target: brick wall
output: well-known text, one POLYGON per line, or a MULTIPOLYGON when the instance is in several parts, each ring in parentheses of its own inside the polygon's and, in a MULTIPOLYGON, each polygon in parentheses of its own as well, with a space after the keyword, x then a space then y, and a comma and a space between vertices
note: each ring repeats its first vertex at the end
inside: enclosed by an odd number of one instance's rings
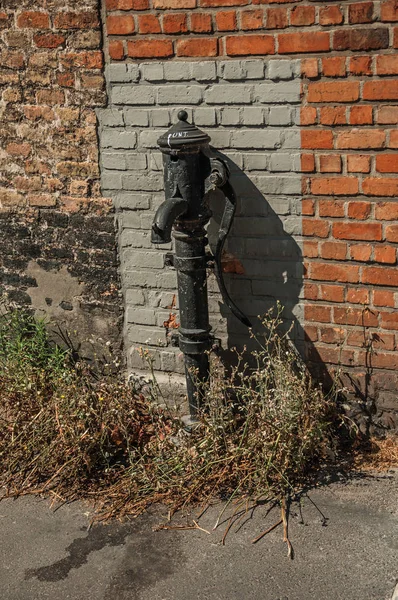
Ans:
MULTIPOLYGON (((284 229, 278 240, 287 239, 287 249, 275 243, 281 255, 264 257, 264 247, 275 241, 266 226, 267 218, 257 220, 258 230, 242 230, 241 224, 253 217, 245 188, 240 189, 241 211, 228 249, 243 267, 229 277, 230 290, 252 315, 263 310, 270 295, 286 300, 281 290, 292 270, 281 269, 284 250, 294 254, 296 290, 288 295, 291 303, 290 316, 295 322, 297 343, 305 330, 308 360, 318 372, 341 366, 360 409, 384 427, 397 425, 397 399, 398 333, 397 218, 398 78, 398 1, 364 2, 253 0, 106 0, 106 48, 111 67, 108 80, 114 89, 130 88, 117 102, 118 121, 113 125, 138 134, 137 140, 130 137, 129 153, 144 150, 146 178, 155 189, 139 188, 154 195, 129 208, 129 224, 149 230, 152 214, 162 190, 154 146, 156 133, 175 119, 175 109, 190 106, 196 123, 213 136, 214 144, 234 162, 238 175, 245 178, 284 229), (298 143, 287 151, 282 146, 268 148, 267 141, 277 126, 290 126, 297 131, 298 143), (301 93, 293 105, 301 111, 298 119, 288 92, 297 67, 301 74, 301 93), (281 94, 263 99, 256 88, 279 81, 281 94), (261 58, 265 79, 250 80, 250 66, 261 58), (282 174, 274 180, 296 182, 290 190, 273 187, 274 165, 282 174), (123 121, 123 110, 136 114, 143 109, 144 122, 123 121), (261 109, 261 122, 248 119, 248 109, 261 109), (207 65, 215 76, 200 80, 201 65, 207 65), (234 147, 234 140, 253 140, 245 147, 234 147), (272 77, 272 71, 280 68, 291 74, 272 77), (156 90, 143 102, 140 90, 156 90), (279 209, 273 210, 274 195, 278 195, 279 209), (141 127, 156 129, 151 137, 141 127), (265 268, 277 274, 273 282, 265 268), (242 101, 244 88, 251 89, 242 101), (280 287, 273 287, 279 276, 280 287)), ((130 279, 127 303, 131 308, 126 324, 129 332, 137 302, 144 311, 153 310, 147 288, 156 289, 157 283, 172 275, 159 270, 150 287, 142 278, 142 269, 136 279, 130 279)), ((230 337, 235 335, 233 321, 222 320, 224 310, 211 303, 214 326, 230 337)), ((112 182, 121 194, 129 174, 112 182)), ((128 245, 139 244, 140 237, 127 232, 128 245)), ((139 168, 137 163, 125 161, 126 169, 139 168)), ((153 325, 162 327, 163 314, 153 325)), ((108 149, 117 150, 108 136, 108 149)), ((146 254, 154 252, 145 241, 146 254)))
POLYGON ((19 304, 27 305, 53 316, 72 332, 77 330, 80 343, 87 337, 119 340, 119 309, 114 226, 110 200, 102 197, 99 182, 98 151, 95 109, 106 104, 103 70, 102 38, 97 0, 52 0, 48 2, 37 0, 4 0, 0 6, 0 197, 1 236, 0 294, 19 304))

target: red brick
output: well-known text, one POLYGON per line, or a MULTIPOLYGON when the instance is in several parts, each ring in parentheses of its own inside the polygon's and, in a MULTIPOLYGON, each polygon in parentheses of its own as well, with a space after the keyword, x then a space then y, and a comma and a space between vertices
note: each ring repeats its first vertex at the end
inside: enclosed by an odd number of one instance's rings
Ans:
POLYGON ((27 11, 21 13, 17 18, 17 23, 18 27, 23 28, 48 29, 50 26, 50 22, 48 14, 43 12, 31 11, 27 11))
POLYGON ((361 288, 348 288, 346 298, 347 302, 355 304, 369 304, 369 291, 365 289, 361 288))
POLYGON ((110 40, 108 45, 109 53, 110 58, 114 60, 121 60, 123 59, 125 54, 124 51, 123 41, 110 40))
POLYGON ((324 301, 332 302, 336 302, 340 303, 344 301, 344 287, 340 285, 320 285, 320 299, 324 301))
POLYGON ((190 28, 192 32, 203 33, 210 33, 212 30, 212 23, 211 14, 207 13, 192 13, 190 19, 190 28))
POLYGON ((346 61, 346 57, 330 57, 322 59, 322 70, 324 75, 328 77, 344 77, 346 73, 346 69, 345 65, 346 61))
POLYGON ((331 307, 327 306, 321 306, 317 304, 306 304, 304 307, 304 319, 313 322, 331 323, 331 307))
POLYGON ((116 16, 107 16, 106 26, 107 24, 107 31, 108 35, 127 35, 133 33, 135 30, 134 18, 130 15, 116 16))
POLYGON ((275 54, 275 43, 273 35, 247 35, 233 36, 226 36, 226 54, 230 56, 258 55, 271 54, 275 54))
POLYGON ((128 56, 134 58, 164 58, 172 56, 174 54, 172 41, 168 39, 135 39, 127 42, 127 46, 128 56))
POLYGON ((331 81, 325 82, 308 83, 308 102, 350 102, 358 100, 359 96, 359 82, 355 81, 346 81, 342 82, 336 81, 331 81))
POLYGON ((398 269, 392 269, 389 267, 376 267, 364 266, 362 276, 362 283, 368 284, 385 286, 392 287, 398 287, 398 269))
POLYGON ((349 58, 349 72, 354 75, 372 75, 372 56, 354 56, 349 58))
POLYGON ((320 338, 323 343, 330 344, 340 344, 344 341, 346 333, 344 329, 340 328, 333 327, 319 327, 320 334, 320 338))
POLYGON ((324 26, 340 24, 343 22, 343 15, 341 10, 339 6, 335 5, 329 5, 331 6, 321 7, 319 13, 319 23, 324 26))
POLYGON ((302 130, 301 133, 301 147, 304 149, 329 149, 333 148, 333 135, 332 131, 324 130, 302 130))
POLYGON ((312 6, 296 6, 291 9, 290 20, 291 26, 307 26, 312 25, 315 21, 315 8, 312 6))
POLYGON ((266 29, 280 29, 284 28, 288 26, 288 16, 287 9, 283 8, 271 8, 267 10, 266 21, 266 29))
POLYGON ((373 21, 373 9, 374 7, 373 2, 359 2, 361 3, 350 4, 348 13, 349 17, 349 23, 359 24, 360 23, 369 23, 373 21))
POLYGON ((333 49, 338 50, 367 51, 388 48, 389 44, 389 32, 388 28, 355 29, 349 28, 334 31, 333 38, 333 49))
POLYGON ((32 148, 30 144, 26 143, 22 143, 12 142, 6 146, 6 152, 11 155, 16 156, 22 156, 26 158, 30 153, 32 148))
POLYGON ((218 52, 218 46, 216 38, 194 38, 190 39, 181 39, 177 40, 176 47, 176 52, 177 56, 193 57, 206 56, 217 56, 218 52))
POLYGON ((243 10, 241 13, 241 30, 252 30, 259 29, 263 27, 263 22, 264 14, 262 9, 258 9, 254 10, 243 10))
POLYGON ((97 13, 93 11, 73 12, 69 11, 67 12, 60 12, 54 16, 54 27, 57 29, 91 29, 98 28, 100 24, 97 13))
POLYGON ((172 13, 164 15, 163 20, 162 26, 163 32, 168 34, 177 33, 183 33, 187 32, 187 18, 186 13, 172 13))
POLYGON ((330 43, 329 34, 325 32, 303 32, 299 33, 287 33, 278 35, 279 45, 279 54, 285 54, 304 53, 328 51, 330 48, 330 43))
POLYGON ((398 314, 397 312, 391 313, 384 312, 382 313, 381 314, 381 327, 385 329, 392 330, 398 330, 398 314))
POLYGON ((398 148, 398 130, 391 130, 390 133, 390 138, 389 147, 392 148, 398 148))
POLYGON ((320 112, 320 121, 322 125, 341 125, 346 124, 346 106, 339 106, 335 107, 325 106, 326 107, 321 107, 320 112))
POLYGON ((342 195, 344 196, 357 194, 359 187, 357 178, 353 177, 319 177, 310 179, 311 189, 311 193, 315 195, 342 195))
MULTIPOLYGON (((197 4, 197 0, 153 0, 153 9, 177 9, 192 8, 196 8, 197 4)), ((204 6, 203 2, 201 5, 204 6)))
POLYGON ((75 87, 75 74, 70 72, 63 72, 61 73, 57 73, 56 77, 58 85, 62 86, 63 87, 75 87))
POLYGON ((354 154, 350 155, 347 155, 347 172, 366 173, 370 173, 370 165, 371 157, 366 155, 359 155, 354 154))
MULTIPOLYGON (((394 293, 389 291, 375 290, 373 292, 373 304, 376 306, 390 307, 394 307, 395 305, 394 293)), ((383 313, 381 313, 382 319, 383 324, 383 313)))
POLYGON ((341 324, 358 326, 365 327, 377 327, 379 323, 378 316, 378 311, 371 311, 368 309, 361 309, 349 307, 346 308, 334 307, 333 312, 334 322, 337 324, 341 324))
POLYGON ((376 73, 379 75, 394 75, 398 74, 398 55, 381 55, 376 57, 376 73))
POLYGON ((385 144, 385 133, 383 130, 371 129, 353 129, 350 131, 345 131, 337 134, 337 138, 336 147, 340 149, 368 149, 383 148, 385 144))
POLYGON ((305 240, 303 243, 303 256, 307 258, 317 258, 318 256, 318 242, 314 241, 305 240))
POLYGON ((319 168, 320 172, 325 173, 340 173, 342 169, 341 162, 341 156, 334 154, 328 154, 324 155, 319 155, 319 168))
POLYGON ((384 173, 398 173, 398 154, 396 153, 394 154, 381 154, 376 157, 376 171, 384 173))
POLYGON ((318 77, 318 60, 315 58, 306 58, 308 59, 303 59, 301 62, 301 72, 304 77, 311 78, 309 79, 318 77))
POLYGON ((395 22, 398 21, 398 7, 397 0, 389 0, 381 2, 381 21, 391 21, 395 22))
POLYGON ((357 201, 353 202, 349 202, 348 207, 347 216, 351 219, 364 220, 368 219, 371 212, 371 204, 368 202, 357 201))
POLYGON ((316 341, 318 338, 317 332, 317 328, 314 326, 306 325, 304 329, 305 337, 306 340, 312 341, 316 341))
POLYGON ((374 196, 398 196, 398 178, 394 179, 392 178, 388 178, 368 177, 363 182, 363 193, 367 195, 374 196))
MULTIPOLYGON (((382 353, 379 351, 372 354, 372 367, 376 368, 397 370, 398 366, 398 356, 396 352, 392 353, 382 353)), ((367 357, 365 353, 363 358, 366 363, 367 357)), ((358 359, 362 359, 361 355, 358 359)))
MULTIPOLYGON (((161 29, 159 19, 156 15, 150 14, 144 14, 138 16, 138 30, 140 34, 161 33, 161 29)), ((124 17, 121 18, 124 19, 124 17)))
POLYGON ((393 243, 397 243, 398 241, 398 225, 387 225, 385 229, 385 236, 386 240, 393 243))
POLYGON ((300 124, 303 125, 312 125, 316 123, 317 117, 317 113, 316 108, 307 106, 306 107, 302 107, 300 111, 300 124))
POLYGON ((356 244, 350 246, 350 253, 351 259, 360 262, 369 262, 372 252, 372 246, 368 244, 356 244))
POLYGON ((79 68, 94 69, 98 69, 102 68, 103 64, 103 55, 101 51, 98 50, 94 51, 88 51, 64 54, 61 57, 61 63, 64 67, 69 68, 79 68))
POLYGON ((315 284, 304 283, 304 298, 307 300, 317 300, 318 298, 318 294, 319 286, 315 284))
POLYGON ((106 0, 106 6, 107 10, 145 10, 150 8, 149 4, 149 0, 106 0))
POLYGON ((28 194, 28 202, 30 206, 43 207, 51 207, 56 206, 56 197, 50 194, 28 194))
POLYGON ((216 13, 216 26, 218 31, 233 31, 237 29, 237 18, 236 11, 232 10, 230 11, 222 11, 216 13))
POLYGON ((323 369, 325 364, 348 365, 354 364, 354 360, 355 356, 353 351, 348 350, 344 350, 340 348, 333 348, 329 346, 323 347, 318 343, 315 348, 309 348, 309 360, 321 363, 323 369))
POLYGON ((372 106, 364 105, 356 105, 351 108, 350 113, 349 123, 352 125, 356 125, 373 124, 373 110, 372 106))
POLYGON ((250 0, 199 0, 199 5, 202 7, 211 7, 232 6, 241 6, 245 5, 250 4, 250 0))
POLYGON ((398 106, 383 106, 378 109, 377 116, 377 122, 380 124, 398 124, 398 106))
POLYGON ((34 42, 37 47, 44 48, 56 48, 62 46, 65 42, 65 36, 58 34, 48 33, 46 34, 40 34, 34 35, 34 42))
POLYGON ((314 172, 315 170, 315 158, 313 154, 302 154, 301 157, 301 171, 304 172, 314 172))
POLYGON ((63 91, 59 90, 49 90, 43 89, 37 91, 36 95, 37 103, 42 104, 54 105, 59 104, 61 105, 65 103, 65 96, 63 91))
POLYGON ((326 238, 329 234, 329 225, 326 221, 314 219, 302 219, 302 236, 326 238))
POLYGON ((310 266, 310 278, 314 280, 325 281, 334 281, 342 283, 358 283, 359 279, 359 267, 351 265, 339 265, 327 263, 312 263, 310 266))
POLYGON ((334 238, 339 239, 353 240, 374 241, 372 240, 379 241, 382 239, 382 225, 379 223, 346 223, 341 222, 332 224, 332 230, 334 238))
POLYGON ((345 217, 345 203, 340 200, 319 200, 319 217, 345 217))
POLYGON ((322 242, 321 247, 320 256, 325 259, 332 260, 345 260, 347 255, 347 244, 342 242, 322 242))
POLYGON ((363 94, 363 98, 366 100, 398 100, 398 79, 396 80, 368 81, 364 83, 363 94))
POLYGON ((377 262, 387 264, 396 264, 396 248, 389 246, 376 246, 374 252, 374 260, 377 262))
POLYGON ((398 202, 381 202, 376 204, 375 211, 375 218, 378 220, 398 220, 398 202))

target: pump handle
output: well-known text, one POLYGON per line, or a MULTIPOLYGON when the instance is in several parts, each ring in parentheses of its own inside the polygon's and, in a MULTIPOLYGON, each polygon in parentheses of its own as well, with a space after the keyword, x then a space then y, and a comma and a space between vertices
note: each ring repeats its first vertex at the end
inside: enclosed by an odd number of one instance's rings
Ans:
POLYGON ((226 288, 224 280, 221 259, 226 238, 231 228, 236 209, 236 195, 232 186, 228 180, 218 188, 224 193, 226 203, 220 226, 218 238, 214 255, 215 269, 216 278, 224 301, 234 315, 247 327, 252 327, 251 322, 238 307, 231 298, 226 288))

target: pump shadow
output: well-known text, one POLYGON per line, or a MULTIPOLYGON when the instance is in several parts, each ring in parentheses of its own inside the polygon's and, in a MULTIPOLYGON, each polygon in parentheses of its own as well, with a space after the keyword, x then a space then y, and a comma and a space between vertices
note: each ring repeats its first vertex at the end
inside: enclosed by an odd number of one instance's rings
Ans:
MULTIPOLYGON (((302 325, 304 321, 303 288, 304 272, 303 257, 300 239, 301 235, 301 196, 272 195, 268 201, 246 173, 221 152, 216 153, 228 164, 230 171, 230 183, 234 188, 238 201, 234 222, 226 243, 224 259, 224 279, 230 296, 252 323, 255 336, 260 338, 264 332, 262 317, 271 308, 275 309, 278 301, 283 308, 283 329, 290 330, 290 337, 297 351, 307 364, 315 378, 327 387, 331 386, 332 380, 315 347, 306 336, 302 325)), ((250 332, 231 312, 218 295, 216 283, 211 279, 209 283, 209 298, 210 318, 214 335, 221 338, 222 346, 219 353, 225 365, 234 362, 234 347, 241 353, 244 349, 250 363, 250 351, 259 347, 250 332)), ((218 230, 224 207, 224 199, 220 191, 210 194, 210 205, 213 215, 208 230, 209 245, 213 250, 217 240, 218 230)))

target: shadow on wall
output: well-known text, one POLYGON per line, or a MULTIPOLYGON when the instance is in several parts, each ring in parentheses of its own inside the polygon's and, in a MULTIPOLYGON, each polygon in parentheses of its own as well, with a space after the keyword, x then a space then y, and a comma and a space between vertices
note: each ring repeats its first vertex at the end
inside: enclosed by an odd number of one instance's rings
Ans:
MULTIPOLYGON (((261 337, 264 332, 261 317, 279 301, 283 309, 283 329, 290 329, 290 337, 299 354, 307 361, 309 357, 318 367, 315 375, 327 385, 331 383, 331 379, 315 348, 305 336, 303 325, 304 319, 302 297, 304 267, 302 251, 300 244, 302 218, 300 208, 302 199, 298 196, 290 198, 286 196, 273 197, 273 204, 278 207, 279 215, 249 177, 224 154, 214 151, 228 164, 231 173, 230 182, 236 193, 238 202, 234 222, 226 244, 226 256, 224 278, 230 296, 252 323, 255 335, 261 337)), ((228 365, 233 359, 233 348, 252 350, 259 346, 248 330, 213 292, 219 289, 211 279, 209 285, 210 318, 215 336, 218 337, 216 312, 226 319, 227 338, 223 339, 221 356, 228 365)), ((209 245, 214 250, 225 203, 222 193, 218 191, 211 194, 210 204, 213 215, 208 229, 209 245)))

